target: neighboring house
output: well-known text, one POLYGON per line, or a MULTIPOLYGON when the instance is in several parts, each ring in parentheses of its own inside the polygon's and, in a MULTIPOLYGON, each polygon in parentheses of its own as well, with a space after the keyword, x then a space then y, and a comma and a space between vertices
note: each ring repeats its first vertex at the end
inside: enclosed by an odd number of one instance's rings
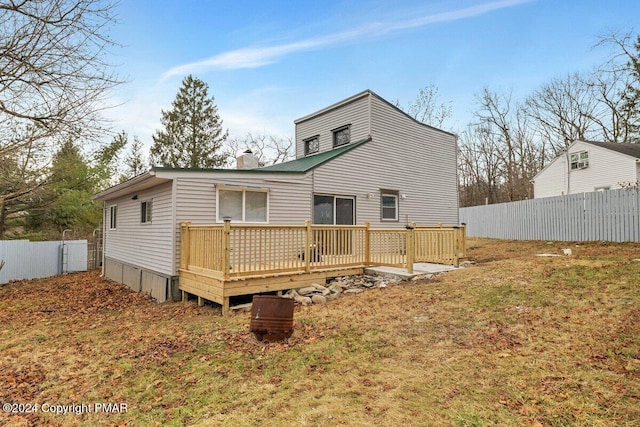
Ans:
POLYGON ((176 288, 179 261, 180 221, 208 224, 222 222, 226 216, 233 222, 267 224, 303 224, 306 219, 318 224, 362 224, 369 222, 372 228, 403 227, 409 222, 427 225, 442 223, 458 225, 458 200, 456 170, 456 137, 452 134, 420 123, 374 93, 367 90, 295 121, 296 160, 261 168, 249 152, 241 155, 237 164, 251 169, 180 169, 157 167, 128 181, 96 194, 93 199, 104 201, 104 273, 108 278, 151 293, 156 299, 163 300, 176 288))
POLYGON ((534 185, 534 197, 538 198, 622 188, 626 185, 637 183, 640 179, 640 144, 599 142, 577 140, 570 145, 564 153, 557 157, 537 174, 533 179, 534 185))

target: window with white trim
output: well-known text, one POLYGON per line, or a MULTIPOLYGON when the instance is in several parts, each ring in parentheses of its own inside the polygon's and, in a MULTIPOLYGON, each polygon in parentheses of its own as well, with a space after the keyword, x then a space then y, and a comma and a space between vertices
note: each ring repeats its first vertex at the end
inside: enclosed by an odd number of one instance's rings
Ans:
POLYGON ((218 221, 223 221, 229 219, 235 222, 268 223, 268 190, 262 190, 238 189, 224 188, 218 189, 217 217, 218 221))
POLYGON ((399 221, 398 210, 398 201, 399 197, 398 192, 392 191, 381 191, 381 221, 399 221))
POLYGON ((152 200, 147 200, 149 201, 145 201, 141 202, 141 223, 151 223, 152 217, 152 200))
POLYGON ((570 154, 570 170, 584 169, 588 167, 589 163, 588 151, 583 151, 579 152, 570 154))
POLYGON ((109 228, 112 229, 116 229, 117 221, 117 205, 111 205, 110 208, 110 220, 109 224, 110 224, 109 228))

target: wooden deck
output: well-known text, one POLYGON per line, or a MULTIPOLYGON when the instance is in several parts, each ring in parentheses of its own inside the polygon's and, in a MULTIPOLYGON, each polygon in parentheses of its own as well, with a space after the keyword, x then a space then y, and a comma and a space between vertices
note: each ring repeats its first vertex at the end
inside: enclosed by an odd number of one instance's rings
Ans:
POLYGON ((464 257, 465 241, 464 227, 422 226, 413 225, 404 229, 371 229, 368 224, 363 226, 331 226, 313 225, 308 221, 303 225, 278 226, 274 225, 234 225, 227 221, 223 224, 209 225, 197 225, 187 222, 181 224, 180 288, 185 299, 186 293, 196 295, 200 304, 206 299, 222 305, 223 315, 229 311, 229 297, 283 290, 305 286, 338 276, 361 274, 367 266, 392 266, 405 268, 412 273, 414 262, 429 262, 458 265, 459 258, 464 257))

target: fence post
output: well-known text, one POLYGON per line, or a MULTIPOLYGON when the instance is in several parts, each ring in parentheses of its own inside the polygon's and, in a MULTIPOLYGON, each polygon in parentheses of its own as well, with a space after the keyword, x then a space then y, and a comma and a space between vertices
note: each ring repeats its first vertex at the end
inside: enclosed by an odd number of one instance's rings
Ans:
POLYGON ((180 222, 181 234, 181 247, 180 268, 187 270, 190 262, 190 228, 191 222, 180 222))
POLYGON ((224 280, 228 279, 229 275, 230 263, 230 237, 231 219, 224 219, 223 234, 223 263, 222 267, 223 271, 223 278, 224 280))
POLYGON ((415 235, 414 233, 415 229, 414 225, 407 224, 406 229, 407 229, 406 248, 406 269, 409 274, 413 274, 413 265, 415 253, 415 235))
MULTIPOLYGON (((311 220, 305 220, 305 243, 304 254, 305 268, 305 272, 310 272, 311 252, 312 239, 311 220)), ((316 252, 319 248, 315 248, 316 252)), ((316 254, 314 252, 314 257, 316 254)))
POLYGON ((370 222, 365 222, 365 257, 364 262, 365 266, 370 266, 371 250, 370 244, 371 246, 370 231, 370 222))
POLYGON ((453 232, 453 264, 456 268, 459 267, 459 261, 460 241, 459 236, 460 236, 459 232, 458 227, 454 227, 453 232))

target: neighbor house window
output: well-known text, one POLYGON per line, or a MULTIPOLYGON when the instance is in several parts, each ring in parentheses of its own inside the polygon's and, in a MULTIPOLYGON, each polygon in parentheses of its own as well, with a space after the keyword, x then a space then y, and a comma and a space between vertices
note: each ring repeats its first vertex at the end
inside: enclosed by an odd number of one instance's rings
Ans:
POLYGON ((141 202, 141 223, 151 223, 152 215, 152 201, 145 201, 141 202))
POLYGON ((239 222, 259 222, 264 223, 268 222, 267 209, 268 211, 268 192, 265 190, 229 189, 225 189, 218 190, 218 221, 222 221, 226 219, 239 222))
POLYGON ((392 191, 381 191, 381 221, 398 221, 398 192, 392 191))
POLYGON ((350 127, 351 126, 347 125, 334 130, 333 131, 333 146, 336 147, 344 145, 350 143, 350 127))
POLYGON ((314 137, 304 140, 304 152, 305 156, 319 152, 319 136, 314 136, 314 137))
POLYGON ((570 170, 582 169, 587 168, 589 164, 588 151, 581 151, 581 152, 570 154, 570 170))
POLYGON ((117 205, 114 205, 110 206, 110 229, 115 229, 117 224, 117 205))

